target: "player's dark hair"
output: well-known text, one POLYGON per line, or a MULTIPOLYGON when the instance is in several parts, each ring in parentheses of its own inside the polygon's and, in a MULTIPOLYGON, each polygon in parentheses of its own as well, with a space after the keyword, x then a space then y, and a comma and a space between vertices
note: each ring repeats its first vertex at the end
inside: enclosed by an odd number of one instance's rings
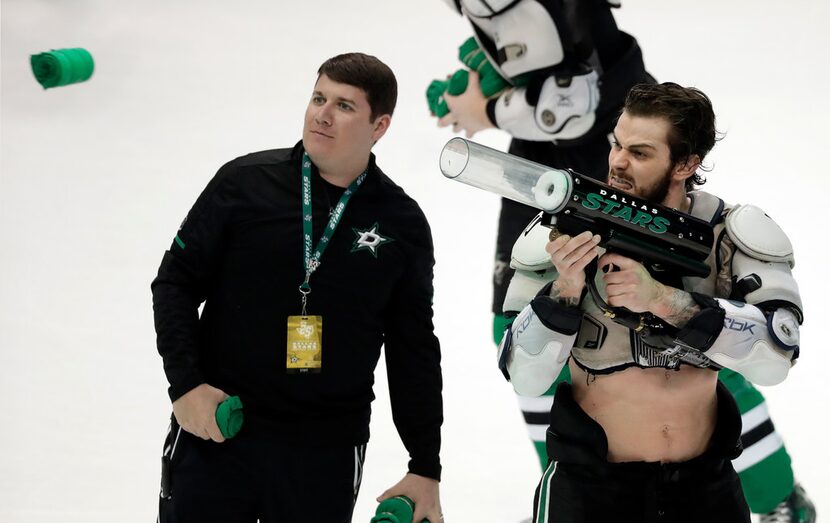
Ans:
MULTIPOLYGON (((711 101, 706 94, 694 87, 683 87, 671 81, 660 84, 637 84, 630 90, 625 100, 624 111, 631 116, 650 117, 662 117, 668 120, 671 126, 668 139, 672 164, 685 161, 693 155, 697 155, 701 162, 701 170, 705 171, 710 170, 702 165, 703 160, 713 147, 719 138, 715 126, 715 117, 711 101)), ((707 179, 697 172, 686 180, 686 189, 691 190, 696 186, 704 184, 707 179)))
POLYGON ((333 81, 357 87, 365 92, 371 109, 370 121, 374 121, 378 116, 386 114, 392 115, 396 105, 397 97, 397 82, 394 74, 388 66, 373 56, 361 53, 345 53, 330 58, 323 63, 318 70, 318 75, 324 74, 333 81))

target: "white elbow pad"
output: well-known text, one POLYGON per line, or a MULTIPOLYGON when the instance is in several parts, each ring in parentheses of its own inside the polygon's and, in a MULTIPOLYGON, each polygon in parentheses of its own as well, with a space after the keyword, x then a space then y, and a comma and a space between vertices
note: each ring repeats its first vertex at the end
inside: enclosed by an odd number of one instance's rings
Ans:
POLYGON ((538 296, 516 318, 503 339, 499 349, 499 366, 506 378, 510 380, 516 393, 527 396, 541 396, 552 385, 568 358, 581 323, 582 311, 564 306, 547 296, 538 296))
POLYGON ((582 137, 595 123, 595 112, 599 103, 598 75, 596 71, 591 71, 564 79, 551 76, 545 80, 535 106, 528 102, 526 96, 527 92, 526 88, 517 88, 506 92, 496 101, 495 110, 496 122, 500 128, 510 133, 513 137, 533 141, 567 140, 582 137))
POLYGON ((792 361, 798 354, 799 333, 796 315, 790 309, 779 309, 767 317, 761 310, 752 305, 718 298, 718 303, 726 312, 723 329, 705 355, 718 364, 741 374, 752 383, 765 386, 778 384, 785 379, 792 365, 792 361))

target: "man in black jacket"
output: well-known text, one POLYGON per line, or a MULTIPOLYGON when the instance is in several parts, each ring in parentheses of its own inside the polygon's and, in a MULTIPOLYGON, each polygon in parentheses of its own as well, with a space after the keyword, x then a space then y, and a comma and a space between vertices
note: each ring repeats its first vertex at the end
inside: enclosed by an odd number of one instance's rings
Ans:
POLYGON ((164 452, 159 521, 350 522, 359 487, 369 428, 374 370, 384 344, 394 422, 411 458, 407 475, 378 499, 404 494, 416 503, 415 521, 440 522, 440 428, 443 420, 439 342, 432 332, 433 250, 430 228, 420 208, 376 166, 371 148, 389 128, 398 90, 393 72, 375 57, 354 53, 332 57, 321 66, 305 118, 302 141, 289 149, 263 151, 238 158, 221 167, 190 211, 164 258, 152 287, 156 329, 174 413, 164 452), (215 420, 216 407, 231 394, 241 398, 245 420, 237 436, 225 440, 215 420))

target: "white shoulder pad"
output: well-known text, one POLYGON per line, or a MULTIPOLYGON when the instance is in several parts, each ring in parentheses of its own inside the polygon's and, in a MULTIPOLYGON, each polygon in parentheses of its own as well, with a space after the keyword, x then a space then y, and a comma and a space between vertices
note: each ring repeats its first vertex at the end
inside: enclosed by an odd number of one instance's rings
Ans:
POLYGON ((542 216, 541 211, 529 224, 516 240, 512 249, 510 266, 514 269, 528 271, 544 271, 553 267, 550 256, 545 249, 545 247, 549 240, 550 229, 541 224, 542 216))
POLYGON ((753 258, 764 261, 786 263, 792 268, 795 264, 792 246, 787 236, 777 224, 759 208, 753 205, 741 205, 732 209, 726 217, 725 225, 727 233, 738 249, 753 258))

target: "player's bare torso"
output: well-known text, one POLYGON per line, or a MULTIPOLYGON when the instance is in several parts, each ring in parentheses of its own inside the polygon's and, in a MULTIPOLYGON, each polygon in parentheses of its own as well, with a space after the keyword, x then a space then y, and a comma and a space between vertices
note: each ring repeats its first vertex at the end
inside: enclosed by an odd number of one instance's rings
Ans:
POLYGON ((608 461, 613 462, 642 461, 661 462, 679 462, 698 456, 705 451, 713 434, 717 410, 716 392, 717 372, 683 365, 678 371, 659 368, 631 368, 605 375, 589 375, 571 361, 571 369, 574 398, 583 410, 603 427, 608 439, 608 461))

